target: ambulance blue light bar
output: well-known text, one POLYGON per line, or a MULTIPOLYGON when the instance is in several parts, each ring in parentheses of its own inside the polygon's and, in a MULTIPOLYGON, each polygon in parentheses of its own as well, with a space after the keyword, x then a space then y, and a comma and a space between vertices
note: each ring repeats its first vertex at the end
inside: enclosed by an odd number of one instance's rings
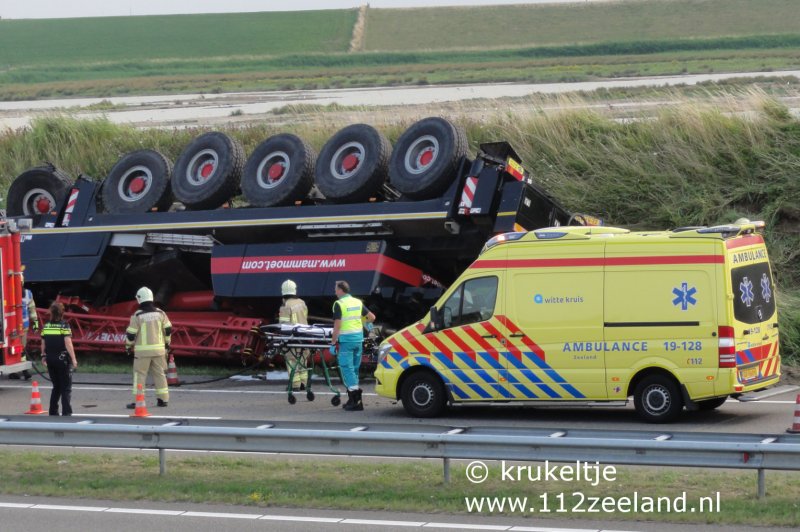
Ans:
POLYGON ((495 246, 504 243, 518 240, 525 236, 528 232, 511 232, 498 235, 490 239, 484 246, 481 253, 482 253, 495 246))

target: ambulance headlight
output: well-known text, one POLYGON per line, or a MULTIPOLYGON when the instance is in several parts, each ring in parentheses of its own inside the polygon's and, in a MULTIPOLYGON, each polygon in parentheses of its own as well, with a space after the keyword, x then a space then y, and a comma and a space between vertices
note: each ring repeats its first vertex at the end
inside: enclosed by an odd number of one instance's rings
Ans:
POLYGON ((391 350, 391 345, 387 342, 383 342, 380 346, 378 351, 377 364, 380 365, 389 353, 391 350))

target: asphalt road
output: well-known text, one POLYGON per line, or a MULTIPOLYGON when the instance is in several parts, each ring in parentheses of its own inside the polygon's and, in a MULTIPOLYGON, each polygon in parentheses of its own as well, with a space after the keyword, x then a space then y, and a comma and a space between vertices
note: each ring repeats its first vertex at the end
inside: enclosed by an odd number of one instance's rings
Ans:
MULTIPOLYGON (((283 421, 318 421, 366 424, 373 423, 426 424, 464 426, 505 426, 564 429, 645 430, 653 427, 636 420, 632 404, 625 407, 538 407, 509 405, 493 406, 467 406, 452 408, 441 418, 426 420, 408 417, 400 404, 374 394, 372 384, 365 383, 364 412, 346 412, 330 403, 332 395, 321 383, 313 383, 317 399, 311 403, 301 392, 295 405, 288 404, 284 383, 256 380, 227 380, 213 383, 172 388, 168 408, 156 408, 152 389, 147 392, 148 411, 155 416, 283 421)), ((791 425, 797 391, 792 391, 757 402, 746 403, 730 400, 716 411, 685 413, 677 422, 661 428, 675 431, 751 433, 782 433, 791 425)), ((129 385, 130 377, 122 375, 83 375, 77 372, 73 389, 73 408, 75 416, 129 416, 124 406, 133 399, 129 385), (95 384, 114 382, 120 385, 95 384)), ((0 384, 0 415, 16 415, 25 412, 30 405, 31 387, 29 382, 1 379, 0 384)), ((50 394, 50 384, 40 378, 42 401, 46 410, 50 394)), ((201 380, 201 377, 186 377, 183 381, 201 380)))
MULTIPOLYGON (((27 532, 84 532, 88 530, 107 530, 117 532, 133 532, 167 530, 174 532, 228 532, 278 530, 290 532, 345 531, 350 532, 367 531, 384 532, 407 531, 413 529, 466 530, 502 530, 514 532, 695 532, 699 525, 689 525, 591 520, 564 520, 531 518, 485 517, 474 515, 457 516, 380 512, 241 507, 182 503, 125 503, 82 499, 78 500, 32 497, 1 496, 0 501, 0 522, 3 530, 23 530, 27 532)), ((762 532, 786 532, 786 528, 764 528, 725 526, 702 526, 703 531, 716 532, 747 532, 755 530, 762 532)))

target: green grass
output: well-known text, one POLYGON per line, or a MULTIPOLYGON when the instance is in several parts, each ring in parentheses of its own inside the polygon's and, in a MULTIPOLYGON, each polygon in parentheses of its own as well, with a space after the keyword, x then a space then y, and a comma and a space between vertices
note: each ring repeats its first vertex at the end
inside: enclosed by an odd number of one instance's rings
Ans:
POLYGON ((796 0, 674 0, 634 1, 566 5, 516 5, 481 7, 448 7, 417 9, 368 9, 364 50, 424 50, 454 48, 476 48, 584 43, 601 43, 784 33, 800 32, 800 20, 796 0))
MULTIPOLYGON (((743 216, 766 221, 769 249, 781 291, 779 300, 782 350, 786 362, 800 362, 800 209, 800 120, 791 117, 787 109, 760 94, 752 95, 755 116, 747 118, 727 114, 728 109, 699 101, 648 112, 648 120, 620 123, 598 111, 578 110, 543 114, 494 111, 485 118, 460 120, 467 128, 473 151, 480 142, 506 138, 519 152, 534 178, 571 210, 599 215, 611 224, 656 229, 690 225, 708 225, 732 221, 743 216)), ((97 177, 103 177, 123 153, 145 147, 159 149, 174 161, 183 149, 201 130, 142 130, 114 125, 104 120, 82 121, 64 117, 36 120, 31 130, 0 135, 0 184, 4 187, 26 168, 49 160, 74 176, 81 172, 97 177)), ((338 129, 347 124, 331 119, 320 122, 295 121, 287 126, 253 125, 227 131, 241 140, 249 154, 262 139, 279 132, 293 132, 307 139, 317 150, 338 129)), ((390 140, 396 140, 409 120, 382 128, 390 140)))
POLYGON ((135 94, 305 89, 451 83, 576 81, 625 76, 791 69, 800 68, 800 23, 793 0, 696 0, 630 1, 580 5, 540 5, 380 10, 367 10, 367 52, 347 53, 356 10, 46 20, 0 20, 0 100, 135 94))
POLYGON ((0 20, 0 68, 4 69, 42 65, 57 67, 83 65, 101 68, 103 63, 122 63, 135 73, 139 62, 180 58, 203 60, 214 57, 280 55, 311 52, 322 53, 347 51, 356 15, 356 10, 327 10, 320 11, 244 13, 63 19, 0 20))
MULTIPOLYGON (((437 461, 415 461, 384 463, 377 460, 309 460, 280 457, 279 462, 250 456, 185 458, 168 453, 167 475, 158 477, 158 458, 152 453, 120 453, 24 452, 0 451, 4 467, 0 493, 9 495, 62 496, 120 501, 182 502, 243 505, 259 508, 280 507, 466 514, 465 497, 528 497, 533 505, 541 501, 538 496, 546 492, 552 502, 559 493, 564 493, 567 507, 577 500, 571 495, 578 490, 591 497, 601 497, 664 496, 675 497, 686 491, 689 504, 720 491, 721 509, 720 513, 622 513, 602 514, 603 518, 671 522, 772 526, 795 526, 800 512, 800 477, 794 473, 767 472, 767 499, 760 501, 755 498, 756 472, 723 472, 676 469, 660 470, 618 466, 616 480, 592 486, 581 482, 501 482, 499 466, 491 466, 489 480, 477 486, 466 479, 464 463, 452 465, 452 483, 443 485, 441 463, 437 461)), ((599 518, 595 513, 559 513, 558 518, 599 518)), ((534 514, 502 514, 520 518, 538 516, 534 514)))

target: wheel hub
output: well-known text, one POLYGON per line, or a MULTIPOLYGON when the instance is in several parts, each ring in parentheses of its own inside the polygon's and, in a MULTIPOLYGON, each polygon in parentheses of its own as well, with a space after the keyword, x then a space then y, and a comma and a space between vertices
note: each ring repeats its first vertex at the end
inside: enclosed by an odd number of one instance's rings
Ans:
POLYGON ((48 198, 41 196, 35 200, 35 206, 37 211, 41 214, 45 214, 51 211, 51 204, 48 198))
POLYGON ((129 187, 131 192, 134 194, 140 194, 144 189, 146 184, 144 179, 141 177, 135 177, 131 182, 129 187))
POLYGON ((428 386, 422 384, 415 387, 412 393, 413 400, 418 406, 423 407, 429 404, 432 400, 433 392, 428 386))
POLYGON ((356 169, 360 163, 360 160, 356 154, 349 154, 344 158, 342 162, 342 166, 344 171, 349 173, 356 169))
POLYGON ((285 166, 281 163, 276 163, 271 165, 269 169, 268 174, 270 180, 275 181, 283 177, 285 170, 285 166))
POLYGON ((434 149, 426 149, 421 155, 419 160, 420 166, 428 166, 432 162, 434 155, 434 149))
POLYGON ((200 176, 205 179, 209 178, 213 172, 215 167, 213 163, 209 162, 207 162, 201 167, 200 172, 200 176))

